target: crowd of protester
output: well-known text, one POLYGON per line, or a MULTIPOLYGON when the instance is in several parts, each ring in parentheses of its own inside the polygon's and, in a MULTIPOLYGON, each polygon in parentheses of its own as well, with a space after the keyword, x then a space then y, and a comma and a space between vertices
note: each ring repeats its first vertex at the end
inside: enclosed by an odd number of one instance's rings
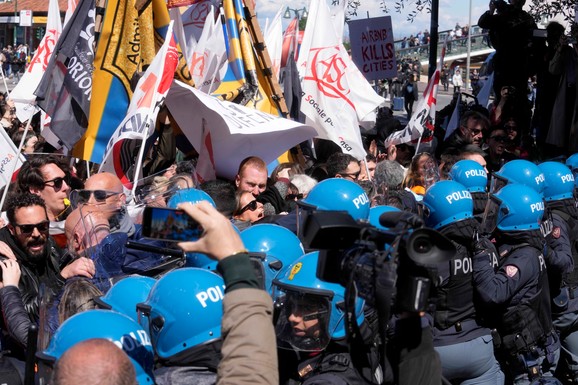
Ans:
MULTIPOLYGON (((144 157, 143 176, 133 195, 115 174, 97 171, 89 164, 59 155, 40 135, 38 121, 32 121, 27 135, 10 100, 0 100, 1 124, 17 147, 21 144, 26 160, 8 189, 0 235, 0 383, 21 384, 33 377, 43 384, 412 384, 477 383, 487 384, 574 383, 578 380, 578 183, 578 150, 573 143, 577 111, 569 63, 576 65, 577 51, 553 22, 542 46, 529 48, 519 42, 536 43, 509 23, 528 32, 534 26, 526 19, 519 0, 499 10, 493 2, 480 20, 496 47, 494 100, 488 108, 458 98, 436 114, 434 134, 417 148, 415 143, 385 145, 389 135, 403 128, 388 107, 379 109, 374 134, 364 136, 367 156, 360 161, 329 140, 315 139, 293 153, 295 161, 279 164, 271 173, 258 155, 243 159, 233 180, 219 178, 199 182, 196 171, 197 153, 176 150, 171 116, 164 109, 158 119, 159 140, 144 157), (154 225, 180 233, 200 224, 200 235, 177 242, 148 235, 147 213, 153 208, 174 209, 191 218, 186 229, 174 225, 174 218, 154 225), (530 77, 536 75, 536 98, 533 110, 525 91, 530 77), (453 133, 447 126, 456 105, 461 116, 453 133), (533 59, 538 51, 541 60, 531 65, 522 58, 533 59), (517 62, 509 59, 514 45, 517 62)), ((394 95, 417 92, 418 61, 399 62, 399 77, 391 83, 394 95)))

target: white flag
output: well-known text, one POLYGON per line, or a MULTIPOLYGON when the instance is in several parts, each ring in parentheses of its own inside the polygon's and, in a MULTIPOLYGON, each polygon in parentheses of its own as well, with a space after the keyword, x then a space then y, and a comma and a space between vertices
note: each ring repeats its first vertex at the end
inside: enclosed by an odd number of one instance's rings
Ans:
POLYGON ((4 129, 5 128, 0 127, 0 150, 1 158, 0 171, 0 189, 9 184, 12 183, 13 175, 11 174, 13 170, 17 171, 22 165, 25 160, 24 156, 22 154, 18 154, 18 150, 17 148, 4 129))
POLYGON ((418 148, 420 143, 427 143, 432 141, 435 125, 436 100, 440 77, 442 64, 444 60, 446 49, 446 44, 444 44, 440 56, 435 72, 430 79, 421 99, 420 98, 415 109, 406 127, 402 130, 393 133, 384 141, 385 147, 392 145, 414 142, 418 148))
POLYGON ((369 114, 373 109, 384 103, 384 99, 377 95, 351 60, 341 41, 341 37, 336 34, 327 4, 321 0, 312 0, 306 28, 299 56, 298 66, 300 77, 302 81, 302 94, 301 111, 307 116, 307 123, 313 125, 317 130, 320 137, 331 140, 340 146, 344 153, 348 153, 361 160, 366 154, 362 143, 359 126, 359 121, 369 114))
POLYGON ((106 171, 114 173, 120 178, 125 187, 132 188, 132 175, 130 175, 131 167, 134 168, 134 161, 132 154, 138 144, 151 135, 155 128, 156 117, 173 80, 179 58, 174 37, 172 33, 173 25, 171 20, 163 45, 138 83, 132 97, 126 116, 115 131, 107 146, 99 172, 106 171))
POLYGON ((38 108, 35 103, 36 99, 34 92, 37 88, 41 80, 46 69, 54 48, 62 30, 58 0, 50 0, 47 19, 46 32, 38 47, 35 54, 19 82, 10 94, 10 98, 15 102, 16 114, 20 121, 24 122, 31 118, 38 110, 38 108))
POLYGON ((275 16, 272 22, 269 24, 265 30, 265 43, 271 59, 274 76, 279 80, 279 76, 281 63, 283 40, 282 19, 281 21, 283 9, 280 9, 275 16))
POLYGON ((227 54, 224 35, 219 16, 215 22, 213 10, 215 8, 210 8, 209 13, 206 18, 204 27, 201 35, 194 49, 188 49, 191 53, 189 60, 190 66, 190 72, 196 87, 206 93, 209 94, 218 88, 226 73, 227 67, 227 54))

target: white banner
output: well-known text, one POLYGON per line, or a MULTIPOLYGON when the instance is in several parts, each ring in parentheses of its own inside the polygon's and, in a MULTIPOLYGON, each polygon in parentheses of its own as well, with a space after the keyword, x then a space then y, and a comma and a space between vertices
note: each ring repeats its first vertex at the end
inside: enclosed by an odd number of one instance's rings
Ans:
POLYGON ((261 158, 268 164, 292 147, 299 143, 312 138, 316 135, 315 128, 240 105, 218 99, 176 80, 168 93, 165 103, 186 137, 196 150, 200 153, 202 146, 203 134, 202 129, 204 120, 206 120, 206 126, 210 131, 215 167, 218 176, 233 179, 237 172, 240 162, 248 156, 257 156, 261 158))

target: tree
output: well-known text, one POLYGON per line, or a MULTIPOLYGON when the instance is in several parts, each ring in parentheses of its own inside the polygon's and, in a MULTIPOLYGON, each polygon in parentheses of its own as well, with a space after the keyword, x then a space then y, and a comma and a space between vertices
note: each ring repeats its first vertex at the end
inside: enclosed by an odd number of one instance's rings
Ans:
MULTIPOLYGON (((529 0, 528 4, 530 8, 529 12, 538 22, 544 14, 549 17, 553 17, 561 14, 567 22, 573 22, 576 9, 576 0, 558 0, 554 1, 534 0, 529 0)), ((431 0, 381 0, 380 5, 384 13, 390 13, 390 7, 393 2, 394 11, 402 14, 407 12, 407 21, 413 22, 418 13, 427 12, 431 12, 431 0)), ((360 5, 362 0, 348 0, 347 11, 348 16, 357 16, 357 10, 360 5)))

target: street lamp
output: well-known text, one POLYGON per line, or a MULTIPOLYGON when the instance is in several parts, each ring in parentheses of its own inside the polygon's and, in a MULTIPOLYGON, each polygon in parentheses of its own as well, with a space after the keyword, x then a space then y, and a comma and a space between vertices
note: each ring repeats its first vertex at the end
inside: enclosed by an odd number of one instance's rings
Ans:
POLYGON ((303 18, 307 18, 308 16, 308 12, 306 8, 304 7, 300 9, 295 9, 288 7, 287 7, 283 17, 287 19, 291 18, 291 11, 295 12, 295 17, 298 19, 303 18))

